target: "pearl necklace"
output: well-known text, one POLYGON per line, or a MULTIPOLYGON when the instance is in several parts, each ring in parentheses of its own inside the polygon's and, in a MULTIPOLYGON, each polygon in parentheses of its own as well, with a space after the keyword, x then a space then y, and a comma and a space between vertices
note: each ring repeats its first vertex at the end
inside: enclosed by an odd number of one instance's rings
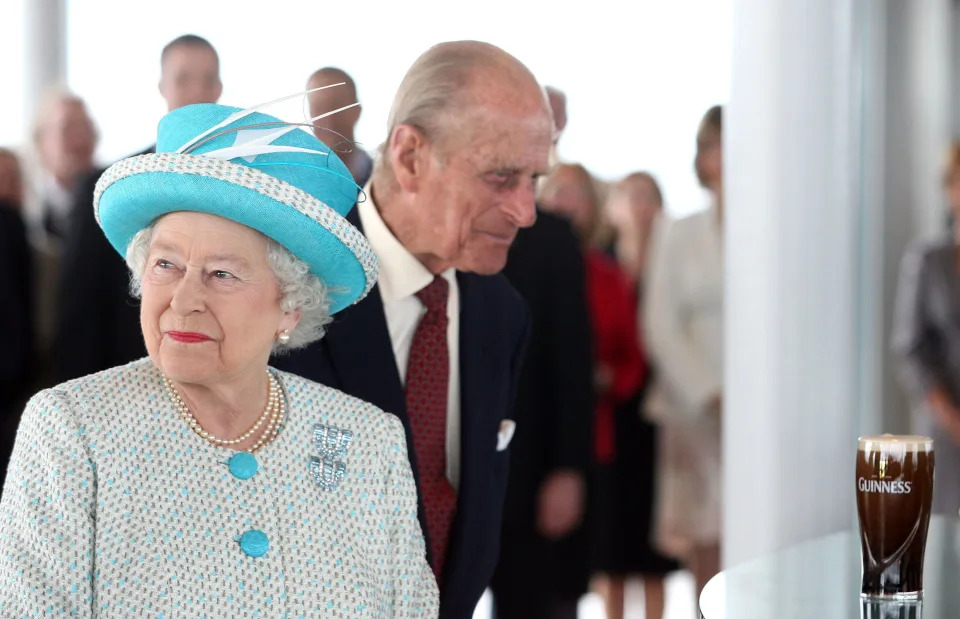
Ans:
POLYGON ((250 450, 251 453, 256 452, 264 446, 270 443, 278 434, 283 424, 285 415, 285 401, 281 398, 279 403, 279 407, 274 410, 263 433, 250 450))
POLYGON ((285 414, 285 404, 282 397, 282 391, 275 377, 267 370, 269 388, 268 401, 263 413, 258 419, 253 426, 237 438, 229 439, 220 438, 203 429, 201 425, 168 378, 164 375, 163 379, 174 407, 192 430, 207 441, 218 446, 227 446, 241 443, 252 437, 263 424, 267 421, 267 427, 250 451, 255 451, 271 441, 278 433, 285 414))

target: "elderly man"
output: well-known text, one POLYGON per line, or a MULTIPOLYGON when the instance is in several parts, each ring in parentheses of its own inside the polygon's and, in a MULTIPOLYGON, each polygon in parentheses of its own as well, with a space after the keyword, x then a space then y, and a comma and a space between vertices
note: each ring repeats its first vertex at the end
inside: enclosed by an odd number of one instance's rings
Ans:
POLYGON ((321 343, 278 362, 294 372, 344 390, 399 416, 405 426, 421 504, 420 517, 427 538, 430 560, 441 587, 441 618, 469 618, 492 574, 498 557, 502 510, 507 478, 507 449, 514 427, 511 416, 530 318, 521 299, 498 272, 504 267, 515 234, 535 221, 534 184, 546 170, 552 131, 549 107, 535 77, 518 60, 494 46, 477 42, 452 42, 433 46, 414 63, 401 83, 389 117, 389 132, 362 201, 350 217, 361 225, 381 263, 381 278, 373 293, 338 320, 321 343))
POLYGON ((57 91, 49 94, 41 106, 35 122, 34 141, 42 172, 38 178, 37 193, 40 198, 40 211, 31 222, 38 230, 42 229, 40 236, 57 243, 67 234, 72 206, 72 194, 81 178, 94 169, 94 152, 99 139, 84 102, 81 98, 67 92, 57 91))
MULTIPOLYGON (((358 185, 363 186, 367 183, 372 172, 373 163, 371 157, 361 148, 354 143, 354 132, 361 113, 361 106, 357 105, 313 122, 315 136, 337 153, 347 166, 358 185)), ((342 86, 327 88, 310 93, 309 98, 310 112, 313 117, 348 106, 359 101, 355 83, 347 73, 337 68, 327 67, 318 70, 312 74, 308 81, 307 88, 312 89, 343 82, 342 86)))
MULTIPOLYGON (((56 329, 53 347, 54 378, 60 381, 85 375, 144 357, 145 351, 140 329, 138 304, 128 293, 129 279, 126 266, 105 239, 95 220, 91 206, 96 182, 104 170, 100 169, 85 177, 77 189, 69 234, 65 242, 58 294, 56 329)), ((159 90, 170 111, 194 103, 216 103, 223 88, 219 76, 219 59, 216 51, 208 41, 196 35, 182 35, 165 46, 161 55, 161 75, 159 90)))

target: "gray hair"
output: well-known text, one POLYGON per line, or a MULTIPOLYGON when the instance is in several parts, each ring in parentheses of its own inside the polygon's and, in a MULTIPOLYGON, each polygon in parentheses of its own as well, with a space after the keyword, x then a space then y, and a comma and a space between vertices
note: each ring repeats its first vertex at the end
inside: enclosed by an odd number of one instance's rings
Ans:
MULTIPOLYGON (((311 273, 308 265, 274 240, 268 237, 267 261, 279 285, 281 297, 280 306, 284 312, 301 311, 300 323, 290 332, 290 341, 282 346, 274 344, 273 353, 303 347, 322 338, 325 332, 325 326, 331 322, 329 292, 325 284, 315 275, 311 273)), ((126 263, 131 274, 130 291, 134 297, 140 298, 142 294, 142 279, 156 222, 137 233, 129 244, 126 253, 126 263)))
POLYGON ((536 86, 536 80, 526 67, 508 53, 493 45, 475 41, 439 43, 423 53, 408 70, 399 87, 388 117, 387 140, 381 145, 376 164, 389 170, 389 159, 386 155, 390 140, 399 125, 409 125, 417 128, 431 141, 442 141, 450 134, 458 132, 457 123, 451 123, 447 117, 448 111, 461 109, 475 94, 470 88, 484 70, 497 70, 499 79, 509 78, 525 80, 536 86))

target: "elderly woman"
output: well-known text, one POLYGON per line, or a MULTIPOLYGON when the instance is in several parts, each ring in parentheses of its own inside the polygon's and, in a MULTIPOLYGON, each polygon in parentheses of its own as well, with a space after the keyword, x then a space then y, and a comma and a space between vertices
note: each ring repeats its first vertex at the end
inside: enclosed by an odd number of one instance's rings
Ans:
POLYGON ((657 370, 644 411, 650 420, 659 424, 657 497, 654 518, 654 535, 659 549, 680 559, 694 576, 697 595, 720 568, 722 492, 721 425, 723 390, 723 196, 722 107, 714 106, 705 113, 697 133, 694 168, 701 185, 713 196, 710 208, 672 223, 659 231, 645 292, 643 331, 650 357, 657 370))
POLYGON ((313 135, 267 115, 216 105, 193 105, 170 112, 160 123, 157 152, 115 163, 101 178, 93 201, 97 218, 111 244, 126 257, 141 304, 141 324, 149 358, 60 385, 34 396, 23 415, 0 507, 0 616, 63 614, 78 616, 269 616, 382 617, 437 616, 437 592, 417 518, 417 499, 400 421, 368 404, 324 386, 267 367, 272 350, 302 346, 321 337, 329 316, 362 298, 375 283, 377 264, 364 238, 343 219, 357 193, 346 167, 313 135))

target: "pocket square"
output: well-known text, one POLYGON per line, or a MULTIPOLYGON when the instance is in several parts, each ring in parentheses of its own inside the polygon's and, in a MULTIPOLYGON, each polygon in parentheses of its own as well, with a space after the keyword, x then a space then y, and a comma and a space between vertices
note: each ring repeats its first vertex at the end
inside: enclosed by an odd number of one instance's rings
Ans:
POLYGON ((498 452, 506 450, 512 440, 516 427, 516 422, 512 420, 506 419, 500 422, 497 438, 497 446, 496 448, 498 452))

